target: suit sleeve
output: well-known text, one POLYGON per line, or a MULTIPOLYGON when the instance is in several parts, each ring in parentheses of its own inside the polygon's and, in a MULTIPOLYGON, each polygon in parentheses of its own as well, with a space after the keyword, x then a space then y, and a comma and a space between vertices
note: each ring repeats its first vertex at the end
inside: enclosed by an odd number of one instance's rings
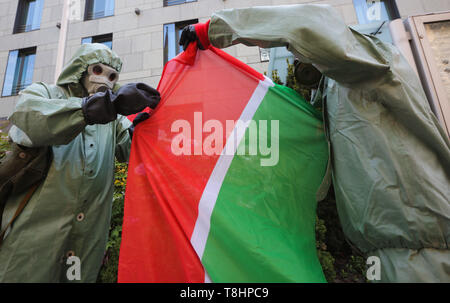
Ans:
POLYGON ((292 5, 223 10, 214 14, 211 19, 208 34, 211 44, 216 47, 223 48, 240 43, 250 46, 257 46, 266 48, 286 46, 294 55, 304 62, 311 63, 325 75, 343 84, 359 83, 376 78, 388 72, 390 68, 389 62, 379 49, 375 47, 373 40, 349 28, 341 18, 339 13, 329 5, 317 5, 292 5))
POLYGON ((9 135, 15 143, 30 147, 36 147, 67 144, 71 141, 84 129, 86 125, 81 107, 82 99, 73 97, 66 99, 51 99, 47 90, 43 84, 35 83, 22 91, 14 112, 9 118, 10 121, 13 125, 10 131, 9 135))

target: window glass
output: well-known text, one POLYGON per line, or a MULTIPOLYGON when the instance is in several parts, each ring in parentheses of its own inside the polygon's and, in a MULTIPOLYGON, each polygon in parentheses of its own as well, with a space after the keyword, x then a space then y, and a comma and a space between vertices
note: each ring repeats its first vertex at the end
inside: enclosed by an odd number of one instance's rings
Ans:
POLYGON ((32 82, 34 67, 35 58, 35 54, 33 53, 31 54, 25 55, 23 58, 23 70, 21 76, 20 80, 19 78, 18 86, 21 85, 18 88, 19 91, 25 88, 31 84, 32 82))
POLYGON ((165 24, 164 27, 164 61, 165 63, 169 61, 175 57, 177 53, 176 52, 176 48, 172 46, 176 45, 175 44, 175 24, 165 24))
POLYGON ((9 53, 8 61, 7 66, 4 82, 2 96, 10 96, 12 93, 13 86, 14 82, 16 66, 19 52, 18 50, 14 50, 9 53))
POLYGON ((26 17, 25 15, 25 20, 24 24, 25 24, 28 30, 31 29, 32 24, 34 15, 35 15, 36 3, 36 1, 29 1, 28 3, 28 7, 26 17))
POLYGON ((83 38, 82 40, 82 44, 92 43, 92 37, 87 37, 89 38, 83 38))
POLYGON ((431 56, 434 60, 439 73, 435 74, 440 76, 442 83, 447 94, 447 99, 450 103, 450 21, 447 20, 438 22, 426 23, 424 25, 426 32, 431 51, 431 56))
POLYGON ((103 16, 105 12, 105 0, 94 0, 93 8, 93 12, 96 18, 97 17, 100 15, 103 16))
POLYGON ((24 67, 23 63, 24 63, 24 55, 19 53, 19 56, 17 60, 16 67, 14 75, 14 79, 13 86, 12 94, 15 95, 18 90, 18 87, 16 86, 20 86, 20 80, 22 77, 24 67))
MULTIPOLYGON (((185 23, 180 23, 182 24, 176 24, 175 27, 176 35, 176 39, 175 43, 176 53, 178 54, 182 52, 183 52, 183 46, 181 45, 179 45, 179 40, 180 42, 182 32, 185 26, 189 25, 190 23, 189 24, 185 23)), ((195 23, 197 23, 196 21, 195 23)))
POLYGON ((109 48, 112 49, 112 41, 107 41, 103 42, 98 42, 104 44, 105 45, 109 48))

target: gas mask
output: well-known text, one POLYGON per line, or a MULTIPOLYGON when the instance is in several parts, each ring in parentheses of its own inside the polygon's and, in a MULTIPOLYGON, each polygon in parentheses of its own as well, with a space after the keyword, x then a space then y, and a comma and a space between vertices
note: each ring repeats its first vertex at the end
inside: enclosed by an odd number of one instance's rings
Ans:
POLYGON ((295 58, 294 63, 294 70, 296 79, 298 83, 304 86, 309 88, 313 88, 317 87, 321 79, 322 75, 320 71, 311 64, 305 63, 295 58))
POLYGON ((105 91, 108 89, 112 89, 118 80, 119 74, 115 69, 105 64, 97 63, 98 64, 93 64, 89 66, 86 73, 82 79, 82 83, 89 95, 94 94, 98 92, 105 91))

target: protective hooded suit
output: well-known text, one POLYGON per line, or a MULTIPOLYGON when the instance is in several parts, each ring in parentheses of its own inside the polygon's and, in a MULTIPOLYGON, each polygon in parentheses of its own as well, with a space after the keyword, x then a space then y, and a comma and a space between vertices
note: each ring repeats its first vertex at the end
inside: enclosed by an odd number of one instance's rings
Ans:
MULTIPOLYGON (((56 85, 49 85, 42 83, 34 83, 22 92, 15 110, 9 119, 13 125, 9 134, 14 143, 29 147, 51 146, 53 159, 46 178, 39 186, 26 206, 5 237, 0 249, 0 282, 68 282, 67 271, 75 262, 66 263, 69 257, 74 256, 79 257, 81 268, 80 282, 95 282, 102 262, 107 241, 113 196, 114 162, 115 157, 122 162, 127 161, 131 142, 129 129, 132 124, 126 117, 116 114, 113 107, 108 107, 107 114, 112 117, 100 122, 91 122, 87 117, 86 111, 93 107, 102 105, 101 100, 115 99, 117 95, 100 93, 92 97, 99 99, 89 105, 88 93, 82 83, 82 78, 92 64, 102 63, 120 73, 122 63, 119 57, 103 44, 86 44, 81 46, 60 75, 56 85)), ((8 198, 4 212, 2 222, 7 223, 25 194, 8 198)), ((120 88, 116 85, 112 91, 116 92, 120 88)), ((92 112, 92 119, 97 119, 96 114, 92 112)))
POLYGON ((374 37, 358 33, 347 26, 332 7, 327 5, 289 5, 225 10, 215 13, 209 22, 186 29, 180 44, 196 40, 205 48, 210 44, 216 47, 223 48, 239 43, 266 48, 284 46, 303 62, 311 63, 329 80, 317 98, 326 100, 329 138, 331 142, 331 154, 332 174, 338 210, 343 229, 347 237, 367 256, 379 256, 381 263, 381 280, 385 282, 450 282, 450 202, 450 144, 448 138, 431 110, 419 79, 397 48, 374 37))

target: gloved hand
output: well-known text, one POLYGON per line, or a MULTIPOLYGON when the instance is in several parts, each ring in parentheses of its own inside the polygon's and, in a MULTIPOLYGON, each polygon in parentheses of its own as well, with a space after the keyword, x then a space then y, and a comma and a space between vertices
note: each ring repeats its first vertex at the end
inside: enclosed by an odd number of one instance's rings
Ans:
POLYGON ((112 90, 108 90, 103 92, 98 92, 88 97, 82 99, 82 110, 85 120, 88 125, 99 124, 106 124, 112 121, 116 120, 117 116, 116 110, 112 101, 115 97, 111 91, 112 90))
POLYGON ((129 83, 119 88, 112 101, 113 104, 117 113, 126 116, 140 112, 147 107, 154 109, 158 104, 160 100, 160 96, 159 92, 155 89, 143 83, 129 83))
POLYGON ((133 134, 136 126, 140 123, 146 120, 150 117, 150 114, 146 112, 141 112, 143 113, 139 113, 135 118, 132 123, 134 123, 128 128, 131 139, 133 136, 133 134))
POLYGON ((150 114, 146 112, 141 112, 143 113, 139 113, 135 118, 132 123, 133 123, 134 128, 135 127, 140 123, 146 120, 150 117, 150 114))
POLYGON ((197 46, 202 50, 208 49, 210 45, 208 34, 210 20, 206 21, 208 22, 202 23, 198 23, 193 25, 189 25, 183 28, 179 43, 179 45, 182 45, 184 50, 186 50, 188 46, 191 42, 198 41, 197 46))

